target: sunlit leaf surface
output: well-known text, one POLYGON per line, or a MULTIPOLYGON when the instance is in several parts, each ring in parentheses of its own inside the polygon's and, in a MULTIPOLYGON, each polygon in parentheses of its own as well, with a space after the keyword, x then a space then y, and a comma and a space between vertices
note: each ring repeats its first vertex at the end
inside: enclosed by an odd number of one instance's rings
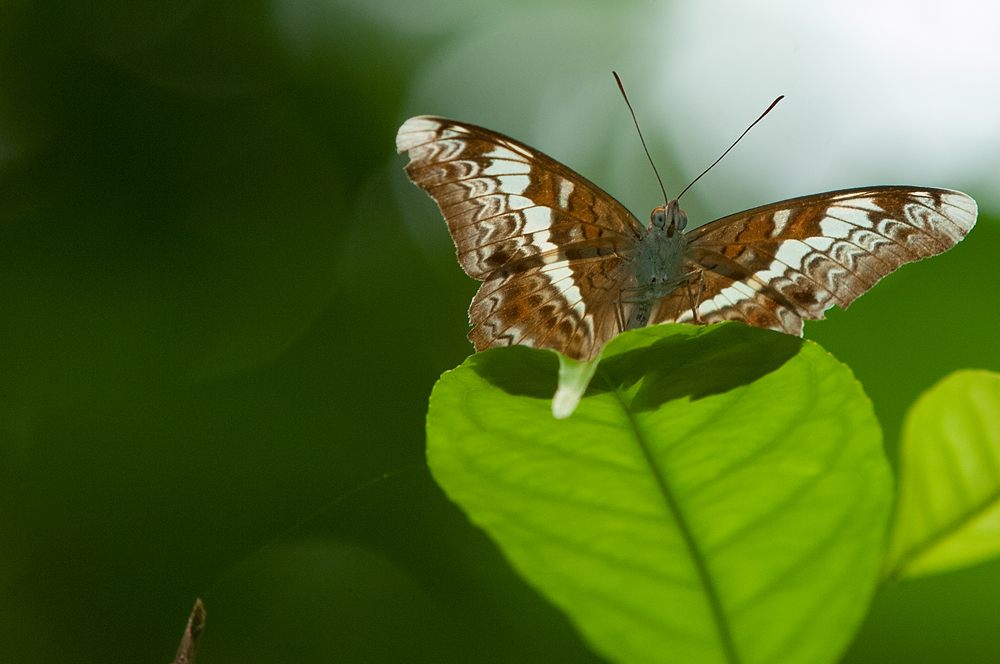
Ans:
POLYGON ((818 346, 786 335, 729 324, 715 327, 659 326, 621 335, 607 347, 591 386, 573 416, 559 422, 549 410, 559 368, 554 353, 515 347, 479 353, 442 378, 433 391, 428 419, 428 459, 434 476, 451 498, 493 537, 515 568, 573 620, 595 650, 615 662, 834 662, 862 619, 879 566, 891 495, 891 479, 871 405, 848 369, 818 346))

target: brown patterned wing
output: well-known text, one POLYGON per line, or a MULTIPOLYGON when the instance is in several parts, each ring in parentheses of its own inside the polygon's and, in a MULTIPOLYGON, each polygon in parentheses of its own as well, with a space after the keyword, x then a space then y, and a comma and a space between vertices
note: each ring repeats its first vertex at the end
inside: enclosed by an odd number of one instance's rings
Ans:
POLYGON ((470 320, 474 327, 469 336, 478 349, 515 344, 554 349, 576 359, 591 359, 617 331, 614 302, 624 288, 634 284, 629 262, 646 230, 621 204, 586 179, 551 158, 509 137, 477 126, 430 116, 418 116, 405 121, 397 135, 397 151, 410 153, 407 175, 437 201, 456 246, 460 264, 471 277, 484 281, 470 307, 470 320))
MULTIPOLYGON (((851 302, 901 265, 946 251, 960 241, 976 223, 977 209, 974 199, 957 191, 897 186, 883 186, 831 192, 789 200, 735 214, 689 232, 683 273, 702 270, 704 278, 698 313, 704 323, 732 320, 802 336, 803 319, 823 319, 825 310, 836 304, 845 310, 851 302)), ((693 322, 692 297, 683 287, 659 302, 650 322, 693 322)))

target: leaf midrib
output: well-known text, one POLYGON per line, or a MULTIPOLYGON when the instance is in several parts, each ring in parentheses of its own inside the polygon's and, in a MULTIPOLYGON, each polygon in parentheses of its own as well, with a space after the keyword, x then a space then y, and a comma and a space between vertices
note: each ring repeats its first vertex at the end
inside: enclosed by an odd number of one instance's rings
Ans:
POLYGON ((608 386, 620 404, 627 417, 637 444, 644 456, 663 498, 675 521, 695 566, 703 590, 707 598, 720 643, 727 662, 731 664, 740 664, 740 659, 735 647, 717 590, 708 569, 707 564, 666 479, 655 459, 646 438, 641 429, 619 386, 612 382, 598 366, 597 372, 608 386))

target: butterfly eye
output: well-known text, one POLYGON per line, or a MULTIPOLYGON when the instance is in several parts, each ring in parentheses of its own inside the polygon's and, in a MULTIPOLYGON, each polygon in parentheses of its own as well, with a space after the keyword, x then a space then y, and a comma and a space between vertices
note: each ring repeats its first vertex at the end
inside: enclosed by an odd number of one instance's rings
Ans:
POLYGON ((664 208, 660 207, 653 210, 651 214, 651 225, 656 228, 663 229, 666 222, 666 216, 664 208))
POLYGON ((677 226, 678 230, 684 230, 687 224, 687 218, 686 214, 681 211, 679 211, 677 226))

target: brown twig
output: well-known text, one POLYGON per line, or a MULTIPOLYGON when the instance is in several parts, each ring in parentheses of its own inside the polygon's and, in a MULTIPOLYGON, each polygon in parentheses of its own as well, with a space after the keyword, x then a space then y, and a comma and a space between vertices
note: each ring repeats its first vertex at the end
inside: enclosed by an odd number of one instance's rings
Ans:
POLYGON ((203 630, 206 617, 206 613, 200 597, 196 602, 190 616, 175 659, 173 664, 194 664, 197 648, 198 640, 203 630))

